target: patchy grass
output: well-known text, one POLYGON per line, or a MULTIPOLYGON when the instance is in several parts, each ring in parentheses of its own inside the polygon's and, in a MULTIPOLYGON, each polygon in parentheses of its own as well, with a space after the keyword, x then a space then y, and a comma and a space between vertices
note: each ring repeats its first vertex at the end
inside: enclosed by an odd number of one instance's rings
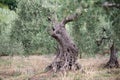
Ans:
MULTIPOLYGON (((50 73, 52 72, 43 73, 44 68, 54 59, 53 56, 44 55, 42 56, 30 56, 26 57, 22 56, 4 57, 0 57, 0 80, 28 80, 28 78, 31 78, 33 80, 120 80, 120 68, 116 69, 105 69, 103 68, 104 64, 106 64, 109 59, 109 57, 99 56, 95 56, 97 57, 91 58, 79 59, 78 61, 81 65, 82 66, 81 70, 77 71, 71 71, 67 72, 64 76, 61 72, 57 73, 50 73)), ((119 61, 120 63, 120 60, 119 61)))

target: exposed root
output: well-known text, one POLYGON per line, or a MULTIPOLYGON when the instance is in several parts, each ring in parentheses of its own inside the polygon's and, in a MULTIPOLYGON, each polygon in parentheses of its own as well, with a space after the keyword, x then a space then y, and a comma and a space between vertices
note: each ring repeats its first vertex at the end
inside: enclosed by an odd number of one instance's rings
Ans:
POLYGON ((62 62, 55 62, 51 64, 45 68, 45 72, 51 71, 56 72, 63 71, 67 71, 71 70, 75 71, 80 69, 82 67, 77 63, 76 63, 72 65, 70 65, 66 63, 63 65, 62 66, 62 62))
POLYGON ((117 60, 113 62, 111 61, 110 63, 110 61, 103 67, 108 68, 119 68, 119 64, 117 60))

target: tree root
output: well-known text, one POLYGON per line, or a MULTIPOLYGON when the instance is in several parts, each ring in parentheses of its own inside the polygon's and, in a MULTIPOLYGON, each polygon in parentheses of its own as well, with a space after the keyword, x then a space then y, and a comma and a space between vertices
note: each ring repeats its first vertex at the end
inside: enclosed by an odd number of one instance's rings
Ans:
POLYGON ((66 63, 64 64, 61 63, 63 62, 55 62, 51 64, 45 68, 45 72, 51 71, 56 72, 63 71, 67 71, 71 70, 75 71, 80 69, 81 67, 82 66, 77 63, 71 65, 66 63))
POLYGON ((108 68, 119 68, 119 64, 118 61, 110 62, 110 61, 103 67, 108 68))

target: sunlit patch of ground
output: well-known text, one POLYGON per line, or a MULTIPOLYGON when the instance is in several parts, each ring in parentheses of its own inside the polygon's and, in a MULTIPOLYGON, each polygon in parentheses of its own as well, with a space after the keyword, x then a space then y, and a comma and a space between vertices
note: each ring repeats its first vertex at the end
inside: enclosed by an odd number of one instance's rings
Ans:
MULTIPOLYGON (((77 71, 70 71, 68 72, 64 75, 60 72, 56 74, 51 72, 43 73, 44 70, 47 65, 52 62, 53 58, 53 56, 49 55, 44 55, 42 56, 31 56, 27 57, 19 56, 8 57, 10 56, 4 57, 0 57, 0 80, 28 80, 28 78, 31 78, 33 80, 120 80, 120 68, 116 69, 103 69, 104 64, 109 60, 109 57, 100 56, 89 58, 79 59, 78 61, 81 65, 82 66, 81 70, 77 71)), ((120 58, 119 61, 120 63, 120 58)))

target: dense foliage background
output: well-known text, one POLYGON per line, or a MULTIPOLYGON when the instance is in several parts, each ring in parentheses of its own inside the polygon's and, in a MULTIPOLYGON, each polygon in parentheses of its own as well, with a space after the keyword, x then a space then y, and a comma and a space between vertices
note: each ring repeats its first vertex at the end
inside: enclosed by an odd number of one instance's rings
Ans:
POLYGON ((48 18, 48 17, 53 18, 53 16, 56 20, 60 21, 65 17, 69 15, 80 11, 82 12, 81 16, 79 16, 78 20, 75 21, 66 25, 68 32, 74 40, 78 46, 79 48, 80 54, 85 55, 89 55, 99 53, 103 53, 101 52, 105 50, 110 48, 109 47, 111 43, 111 41, 115 41, 116 47, 120 48, 120 8, 114 7, 102 7, 103 3, 108 2, 114 3, 116 4, 120 4, 120 0, 0 0, 0 54, 2 55, 6 55, 25 54, 23 55, 32 54, 42 54, 53 53, 55 52, 55 48, 54 48, 57 44, 55 40, 50 37, 48 33, 49 28, 52 26, 48 18), (100 40, 99 39, 104 36, 108 36, 111 37, 111 40, 104 40, 104 42, 99 48, 96 44, 96 40, 100 40), (103 27, 105 30, 107 31, 103 31, 103 27))

